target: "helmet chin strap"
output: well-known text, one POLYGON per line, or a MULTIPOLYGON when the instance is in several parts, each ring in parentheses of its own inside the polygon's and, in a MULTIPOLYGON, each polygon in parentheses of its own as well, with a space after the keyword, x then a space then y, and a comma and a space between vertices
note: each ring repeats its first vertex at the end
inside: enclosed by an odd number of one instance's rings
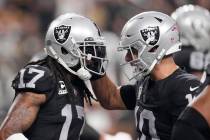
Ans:
POLYGON ((74 71, 70 68, 68 66, 63 60, 63 59, 57 56, 57 54, 51 46, 49 46, 49 49, 53 55, 56 60, 66 69, 71 73, 78 76, 80 79, 85 81, 89 80, 92 76, 89 71, 84 68, 83 66, 78 70, 76 72, 74 71))

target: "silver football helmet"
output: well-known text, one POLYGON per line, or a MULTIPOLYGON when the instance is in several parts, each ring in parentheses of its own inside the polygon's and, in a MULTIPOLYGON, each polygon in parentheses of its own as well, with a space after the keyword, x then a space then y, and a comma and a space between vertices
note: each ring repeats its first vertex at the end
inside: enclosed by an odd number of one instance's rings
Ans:
POLYGON ((181 41, 185 46, 191 46, 195 47, 195 49, 202 51, 209 49, 210 49, 210 14, 208 10, 202 7, 195 5, 185 5, 181 7, 180 7, 173 12, 171 16, 176 20, 179 28, 180 29, 181 41))
POLYGON ((76 14, 69 13, 60 16, 53 21, 50 25, 46 35, 45 42, 45 49, 47 54, 55 59, 70 72, 78 76, 83 80, 87 80, 91 78, 90 72, 95 74, 102 75, 104 74, 108 62, 107 58, 106 51, 105 41, 101 34, 100 30, 94 22, 87 18, 76 14), (79 66, 80 67, 75 70, 74 68, 79 66))
POLYGON ((131 66, 135 68, 134 73, 131 78, 128 73, 127 75, 130 80, 134 78, 138 80, 139 78, 149 74, 157 63, 162 60, 163 57, 171 54, 181 50, 180 47, 181 44, 179 39, 179 32, 175 21, 169 16, 160 12, 151 11, 147 12, 144 12, 137 15, 130 19, 125 25, 121 33, 121 37, 120 46, 117 50, 125 50, 130 51, 133 58, 132 61, 127 62, 121 65, 131 66), (135 59, 133 54, 134 54, 133 50, 136 50, 138 53, 138 57, 139 58, 135 59))

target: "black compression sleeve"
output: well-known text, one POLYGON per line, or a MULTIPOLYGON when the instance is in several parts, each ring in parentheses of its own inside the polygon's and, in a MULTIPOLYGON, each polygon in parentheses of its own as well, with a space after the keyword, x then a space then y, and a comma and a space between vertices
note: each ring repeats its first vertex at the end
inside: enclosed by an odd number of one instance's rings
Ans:
POLYGON ((120 89, 120 93, 123 101, 127 108, 127 109, 132 110, 135 108, 136 102, 136 93, 135 95, 136 90, 134 85, 125 85, 127 86, 122 86, 120 89))
POLYGON ((184 124, 186 123, 177 122, 174 126, 173 128, 171 140, 208 140, 204 138, 200 132, 195 129, 193 129, 190 125, 184 124))
POLYGON ((87 124, 86 124, 84 128, 83 132, 80 137, 80 140, 99 140, 100 138, 100 134, 93 128, 87 124))
POLYGON ((187 107, 183 113, 182 113, 177 121, 174 126, 172 134, 172 140, 208 140, 210 137, 210 129, 207 122, 206 121, 202 115, 197 111, 193 108, 191 107, 187 107))

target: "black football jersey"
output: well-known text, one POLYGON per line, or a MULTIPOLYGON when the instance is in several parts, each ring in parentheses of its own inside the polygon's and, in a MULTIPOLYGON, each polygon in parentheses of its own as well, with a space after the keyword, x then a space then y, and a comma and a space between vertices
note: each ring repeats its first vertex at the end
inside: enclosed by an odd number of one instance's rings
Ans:
POLYGON ((203 52, 195 50, 192 46, 186 47, 186 46, 182 48, 182 51, 178 52, 173 55, 174 60, 177 65, 183 68, 188 72, 190 73, 193 72, 203 72, 205 68, 205 67, 209 62, 210 64, 210 53, 208 52, 203 52))
POLYGON ((81 87, 81 83, 79 84, 76 82, 82 82, 78 79, 72 80, 71 75, 61 66, 55 62, 50 64, 49 61, 55 61, 48 57, 41 61, 36 63, 32 63, 28 65, 24 68, 20 70, 14 81, 12 85, 15 90, 17 94, 21 92, 32 92, 38 94, 45 94, 47 98, 47 101, 41 105, 36 119, 32 125, 24 134, 28 139, 33 140, 78 140, 84 123, 84 104, 83 99, 84 95, 83 90, 81 87))
MULTIPOLYGON (((198 93, 194 91, 199 87, 200 83, 198 79, 194 76, 178 68, 173 74, 164 79, 156 81, 152 80, 149 76, 142 81, 137 81, 136 85, 131 87, 136 88, 136 94, 130 94, 128 98, 131 98, 131 96, 136 96, 136 102, 125 103, 127 100, 123 100, 126 106, 129 104, 134 104, 129 106, 134 106, 135 103, 135 109, 136 123, 137 131, 139 136, 139 140, 169 140, 171 135, 172 127, 177 118, 181 112, 196 95, 198 93)), ((126 92, 125 88, 124 90, 120 92, 126 92)), ((129 91, 134 91, 133 89, 129 91)))

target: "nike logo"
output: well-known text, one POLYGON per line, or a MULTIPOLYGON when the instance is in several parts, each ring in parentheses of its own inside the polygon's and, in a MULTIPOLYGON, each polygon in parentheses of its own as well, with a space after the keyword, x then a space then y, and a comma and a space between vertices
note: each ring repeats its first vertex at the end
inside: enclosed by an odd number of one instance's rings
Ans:
POLYGON ((199 88, 199 86, 193 87, 190 86, 190 91, 194 91, 199 88))

